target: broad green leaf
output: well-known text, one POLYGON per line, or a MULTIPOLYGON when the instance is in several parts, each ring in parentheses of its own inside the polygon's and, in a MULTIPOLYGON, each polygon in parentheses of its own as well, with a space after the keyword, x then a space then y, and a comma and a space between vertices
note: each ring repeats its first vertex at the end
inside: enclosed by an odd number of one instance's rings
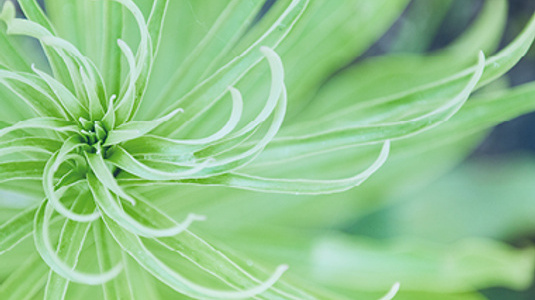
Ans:
POLYGON ((127 276, 131 286, 132 286, 134 295, 134 299, 142 300, 147 299, 163 299, 158 292, 154 282, 154 278, 150 275, 134 260, 130 257, 127 257, 127 253, 122 252, 123 257, 125 265, 125 275, 127 276))
MULTIPOLYGON (((451 15, 453 1, 449 0, 441 1, 434 1, 416 0, 411 3, 402 17, 404 21, 398 27, 398 31, 392 42, 387 46, 389 52, 396 53, 403 52, 418 53, 422 53, 429 49, 445 20, 444 20, 449 12, 451 15)), ((460 17, 461 13, 456 13, 451 21, 457 21, 462 18, 460 17)), ((466 15, 467 13, 462 14, 462 16, 466 15)))
MULTIPOLYGON (((392 196, 394 205, 379 210, 367 216, 367 222, 373 222, 375 235, 384 237, 409 235, 418 238, 439 242, 450 242, 471 236, 477 236, 501 240, 516 240, 521 236, 532 231, 535 226, 532 216, 534 212, 531 202, 531 195, 534 189, 528 184, 534 163, 532 158, 528 156, 508 155, 503 161, 508 163, 491 164, 488 158, 477 158, 459 166, 423 188, 399 197, 392 196), (484 209, 485 213, 477 218, 472 218, 484 209), (427 217, 433 215, 432 220, 427 217), (388 222, 381 221, 388 219, 388 222)), ((358 221, 354 233, 369 235, 369 231, 358 225, 363 223, 358 221)))
POLYGON ((35 113, 32 111, 28 111, 27 107, 25 104, 15 100, 16 96, 12 93, 6 90, 0 88, 0 97, 6 100, 3 102, 4 108, 0 112, 0 116, 3 120, 0 124, 0 128, 6 127, 11 123, 17 122, 29 118, 34 117, 35 113))

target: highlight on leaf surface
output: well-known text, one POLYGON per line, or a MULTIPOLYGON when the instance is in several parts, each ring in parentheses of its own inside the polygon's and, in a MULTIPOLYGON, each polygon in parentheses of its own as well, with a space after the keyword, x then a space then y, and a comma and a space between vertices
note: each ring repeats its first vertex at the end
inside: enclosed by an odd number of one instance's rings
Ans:
MULTIPOLYGON (((308 270, 337 257, 347 258, 347 263, 359 265, 347 252, 360 250, 357 243, 331 250, 333 257, 314 257, 319 235, 285 235, 292 230, 278 220, 282 212, 307 216, 307 207, 334 193, 343 200, 351 189, 366 191, 366 183, 401 158, 399 153, 416 153, 439 138, 445 143, 461 136, 470 123, 474 132, 533 109, 530 101, 511 110, 500 110, 500 104, 533 96, 531 87, 504 93, 502 97, 471 101, 471 94, 509 71, 526 53, 535 39, 535 16, 509 45, 493 56, 461 41, 450 47, 447 60, 429 58, 440 71, 428 78, 426 66, 414 69, 402 90, 371 73, 368 87, 355 83, 369 65, 387 75, 398 72, 389 60, 347 65, 382 35, 407 6, 407 0, 276 1, 271 6, 264 0, 189 1, 146 0, 5 0, 0 15, 0 167, 0 198, 11 194, 29 198, 28 204, 10 207, 18 202, 1 200, 0 223, 0 258, 13 256, 0 275, 0 298, 82 299, 87 297, 157 299, 353 299, 365 294, 372 299, 394 299, 405 274, 389 279, 390 292, 382 279, 359 292, 344 280, 338 285, 308 270), (37 251, 25 258, 12 249, 33 243, 37 251), (263 208, 254 204, 269 193, 274 204, 263 208), (255 259, 239 258, 241 250, 255 259), (230 199, 247 204, 225 205, 230 199), (287 248, 275 249, 278 242, 285 243, 287 248), (263 236, 260 228, 270 228, 263 236), (221 227, 216 219, 225 219, 221 227)), ((490 16, 498 16, 506 3, 501 0, 492 0, 467 35, 481 36, 476 46, 487 50, 498 38, 500 26, 493 26, 493 33, 482 34, 490 16)), ((335 276, 343 274, 343 263, 332 261, 339 269, 325 268, 335 276)), ((497 255, 518 258, 521 252, 508 253, 496 246, 497 255)), ((372 259, 372 268, 385 266, 372 259)), ((494 246, 478 246, 490 252, 494 246)), ((397 62, 402 66, 412 60, 397 62)))

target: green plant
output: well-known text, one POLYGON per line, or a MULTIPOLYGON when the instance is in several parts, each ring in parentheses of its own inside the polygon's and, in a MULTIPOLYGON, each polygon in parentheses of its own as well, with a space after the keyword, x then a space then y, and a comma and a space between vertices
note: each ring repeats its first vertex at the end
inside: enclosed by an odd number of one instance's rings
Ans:
MULTIPOLYGON (((0 293, 2 300, 41 297, 48 299, 90 298, 97 292, 100 298, 269 299, 353 299, 357 297, 379 298, 397 279, 385 274, 370 276, 379 258, 397 257, 373 243, 359 250, 352 238, 317 231, 330 209, 347 210, 351 194, 340 205, 330 196, 303 197, 341 192, 361 184, 386 163, 393 142, 390 160, 415 164, 415 156, 431 147, 437 147, 444 163, 449 165, 472 148, 484 129, 534 109, 534 85, 482 94, 465 105, 470 94, 494 81, 514 66, 528 50, 535 36, 535 18, 509 46, 487 59, 483 53, 493 52, 502 29, 506 1, 489 1, 479 19, 463 37, 435 56, 384 56, 332 74, 372 44, 402 12, 408 0, 359 1, 278 1, 262 18, 256 19, 265 1, 171 1, 159 0, 45 1, 46 15, 35 0, 18 0, 26 19, 17 18, 14 3, 6 1, 0 16, 5 26, 0 35, 0 71, 3 127, 0 131, 0 188, 4 191, 5 221, 0 228, 0 251, 6 264, 0 293), (368 288, 353 290, 354 277, 343 278, 344 263, 351 266, 351 249, 369 257, 371 270, 362 273, 368 288), (287 266, 281 265, 269 276, 263 267, 276 265, 275 261, 288 263, 298 271, 281 277, 287 266), (333 291, 295 278, 308 273, 333 291), (258 257, 257 263, 230 256, 242 251, 258 257), (15 36, 31 37, 39 41, 46 59, 28 41, 15 36), (25 255, 14 252, 33 243, 38 252, 25 255), (201 239, 189 226, 197 227, 217 248, 201 239), (302 231, 291 229, 294 221, 309 229, 302 231), (334 180, 318 180, 316 176, 342 178, 334 180), (265 206, 265 196, 273 203, 265 206)), ((525 285, 534 264, 531 251, 514 251, 494 241, 472 241, 453 250, 450 280, 462 274, 465 260, 472 266, 486 265, 487 271, 442 285, 430 279, 427 293, 405 296, 424 298, 440 289, 454 293, 496 284, 525 285), (514 269, 518 277, 490 279, 489 274, 514 269)), ((429 260, 442 258, 432 246, 415 242, 407 246, 429 260)), ((377 178, 382 184, 403 185, 403 181, 377 178)), ((421 274, 407 280, 409 288, 426 276, 421 274)), ((395 287, 384 299, 394 297, 395 287)))

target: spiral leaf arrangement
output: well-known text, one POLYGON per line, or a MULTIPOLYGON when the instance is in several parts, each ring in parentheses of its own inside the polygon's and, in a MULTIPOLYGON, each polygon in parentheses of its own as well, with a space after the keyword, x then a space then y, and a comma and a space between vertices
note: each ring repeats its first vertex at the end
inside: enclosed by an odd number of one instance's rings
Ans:
MULTIPOLYGON (((0 81, 11 91, 16 107, 27 107, 19 111, 24 119, 7 123, 0 130, 1 182, 40 182, 45 198, 1 226, 0 253, 8 251, 33 232, 34 242, 40 256, 51 270, 45 289, 45 299, 64 298, 69 282, 104 286, 105 295, 116 293, 109 283, 128 272, 127 259, 112 259, 106 234, 140 266, 166 285, 186 296, 198 299, 244 299, 264 295, 270 299, 313 299, 303 292, 273 287, 288 267, 281 264, 266 281, 260 281, 188 230, 194 222, 206 220, 204 216, 190 213, 180 224, 145 198, 136 189, 149 186, 175 185, 218 186, 272 193, 303 194, 322 194, 345 191, 362 183, 384 164, 389 154, 390 141, 407 137, 429 129, 451 118, 463 105, 472 91, 504 73, 525 53, 535 35, 535 21, 507 48, 487 61, 481 51, 477 64, 453 75, 395 97, 374 103, 378 119, 368 124, 349 123, 322 129, 328 120, 339 119, 362 108, 355 105, 306 121, 284 123, 289 101, 282 60, 275 50, 290 32, 307 7, 308 0, 290 0, 255 38, 245 42, 243 51, 220 66, 177 99, 151 99, 147 94, 159 48, 169 0, 154 0, 147 18, 133 0, 96 0, 107 15, 103 51, 100 66, 67 39, 61 37, 35 0, 19 0, 25 18, 17 18, 14 3, 5 1, 0 17, 7 27, 8 41, 14 36, 31 37, 40 43, 51 72, 28 63, 14 45, 6 43, 3 50, 10 59, 2 62, 0 81), (382 144, 377 158, 365 170, 347 178, 326 180, 263 177, 246 172, 258 161, 263 165, 366 144, 382 144), (219 278, 233 289, 217 289, 197 284, 180 271, 169 266, 144 244, 148 240, 185 256, 199 268, 219 278), (267 93, 256 95, 255 100, 244 97, 237 86, 255 77, 263 79, 264 60, 269 68, 270 79, 267 93), (91 240, 95 243, 100 272, 93 273, 77 270, 83 248, 91 240), (137 43, 127 42, 113 26, 113 19, 132 18, 138 33, 137 43), (407 114, 391 109, 391 105, 417 105, 422 98, 411 95, 431 95, 441 91, 446 96, 436 99, 423 97, 429 103, 407 114), (223 120, 218 128, 211 126, 205 136, 196 136, 195 130, 211 120, 223 120), (256 103, 259 109, 251 113, 247 103, 256 103), (182 244, 199 252, 189 255, 182 244), (230 110, 225 118, 219 107, 230 110), (59 233, 57 247, 53 241, 59 233)), ((249 14, 253 17, 263 1, 252 1, 249 14)), ((384 299, 391 299, 400 286, 396 284, 384 299)), ((194 65, 195 58, 185 62, 185 70, 194 65)), ((229 12, 241 3, 230 1, 229 12)), ((188 81, 188 71, 176 76, 188 81)), ((199 53, 207 53, 209 48, 200 47, 199 53)), ((203 45, 210 44, 211 31, 203 45)))

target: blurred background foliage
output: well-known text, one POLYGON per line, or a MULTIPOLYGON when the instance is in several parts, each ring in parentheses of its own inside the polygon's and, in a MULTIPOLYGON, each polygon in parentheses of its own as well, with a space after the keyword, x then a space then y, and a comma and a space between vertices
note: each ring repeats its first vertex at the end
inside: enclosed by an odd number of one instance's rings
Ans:
MULTIPOLYGON (((535 176, 535 113, 531 113, 499 125, 491 130, 467 158, 423 187, 402 196, 394 196, 393 205, 386 205, 364 215, 345 229, 352 234, 382 239, 405 237, 445 243, 451 243, 467 237, 482 237, 500 240, 518 248, 532 247, 535 240, 535 191, 533 183, 535 176)), ((447 45, 466 29, 484 5, 484 0, 431 1, 415 0, 409 6, 403 15, 383 38, 368 51, 365 56, 374 56, 386 53, 424 53, 437 50, 447 45)), ((508 44, 520 31, 535 10, 535 1, 509 0, 508 19, 499 48, 508 44)), ((535 80, 535 49, 533 46, 526 56, 504 77, 507 85, 515 86, 535 80)), ((489 299, 533 299, 535 295, 535 286, 533 283, 521 292, 505 288, 489 288, 481 290, 482 294, 489 299)))

